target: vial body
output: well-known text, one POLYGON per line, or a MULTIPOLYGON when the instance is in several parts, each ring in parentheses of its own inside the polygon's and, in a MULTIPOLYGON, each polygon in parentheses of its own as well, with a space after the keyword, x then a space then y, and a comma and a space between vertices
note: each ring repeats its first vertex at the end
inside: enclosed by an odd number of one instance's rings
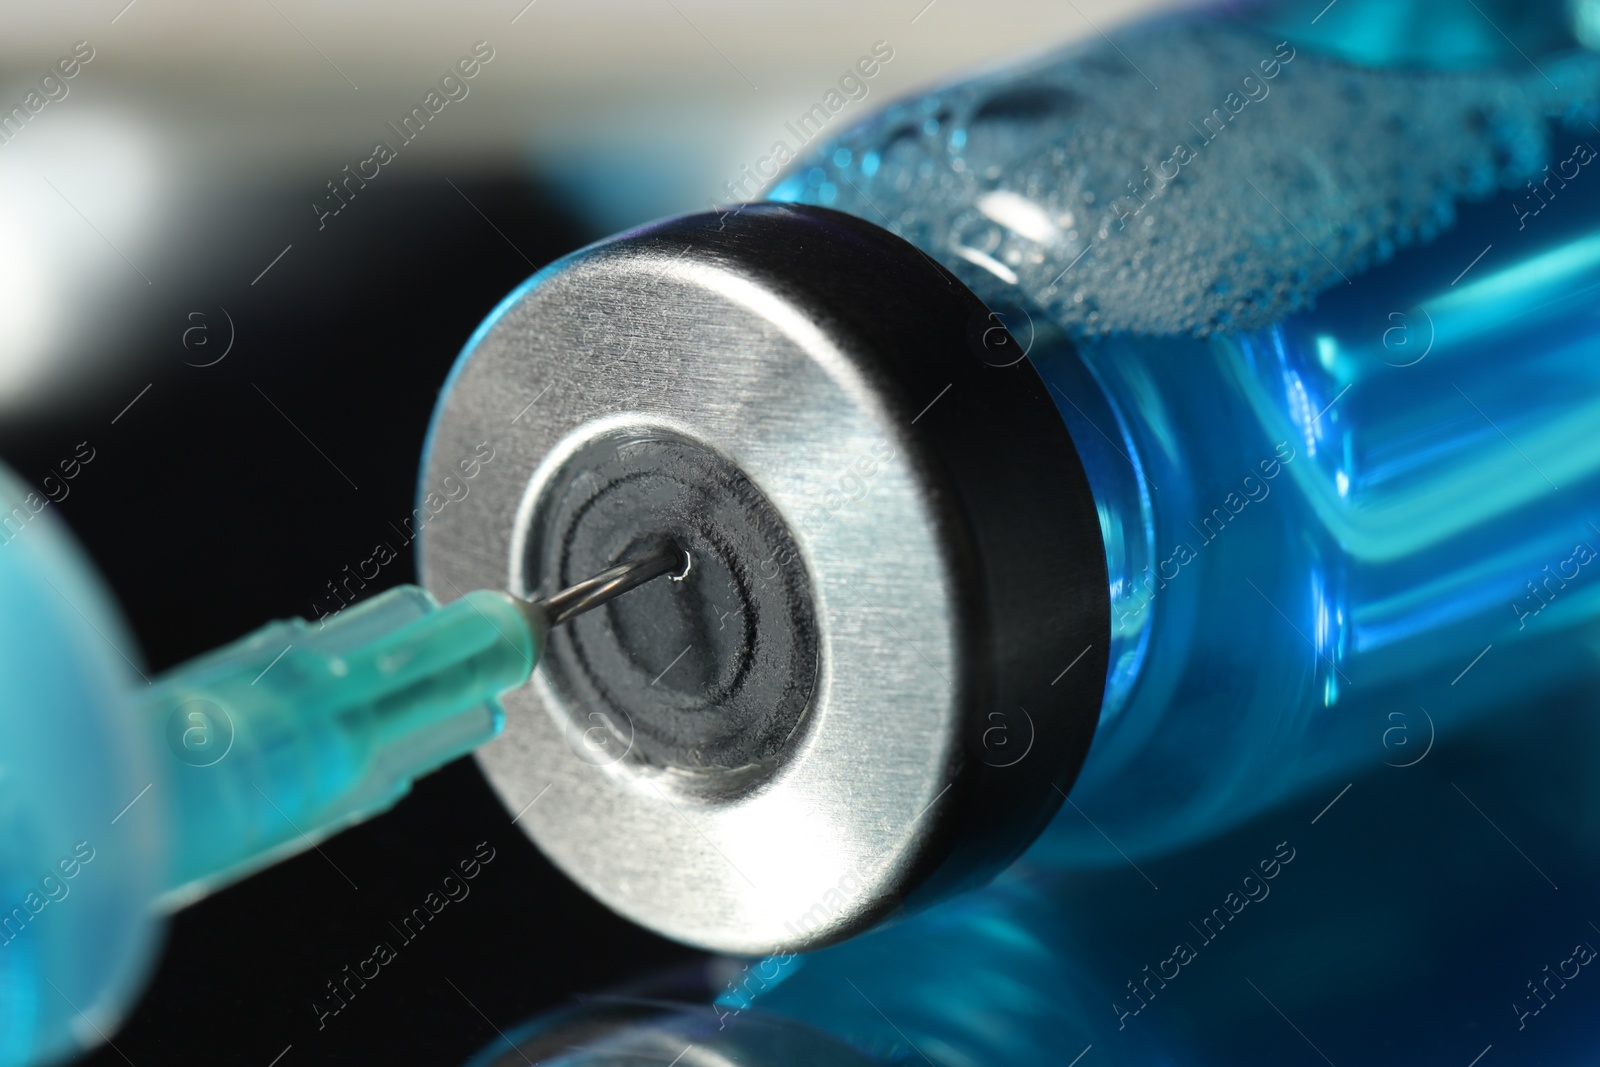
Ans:
MULTIPOLYGON (((1355 768, 1404 759, 1483 709, 1513 706, 1594 669, 1595 614, 1600 605, 1600 449, 1590 431, 1600 414, 1600 344, 1591 296, 1600 284, 1600 197, 1584 183, 1600 137, 1593 124, 1600 64, 1568 28, 1566 4, 1537 6, 1533 25, 1552 54, 1501 62, 1466 23, 1448 23, 1431 55, 1385 51, 1378 23, 1353 7, 1346 32, 1283 36, 1256 23, 1184 18, 890 109, 806 160, 772 195, 851 211, 901 233, 973 286, 1017 343, 993 362, 1028 358, 1047 382, 1090 477, 1105 539, 1112 608, 1111 664, 1095 741, 1066 807, 1032 850, 1035 861, 1111 865, 1188 843, 1355 768)), ((1082 649, 1064 647, 1040 672, 1065 672, 1082 649)), ((1411 16, 1446 17, 1422 3, 1384 6, 1411 16)))
MULTIPOLYGON (((1121 847, 1147 851, 1177 844, 1364 763, 1404 761, 1403 737, 1420 744, 1482 710, 1511 706, 1594 669, 1596 527, 1597 457, 1592 434, 1600 401, 1590 294, 1600 279, 1591 224, 1453 290, 1467 239, 1409 252, 1362 279, 1363 292, 1332 292, 1316 308, 1259 331, 1200 341, 1104 339, 1038 361, 1099 484, 1097 499, 1120 504, 1103 511, 1113 586, 1113 660, 1099 733, 1074 795, 1078 803, 1115 823, 1121 847)), ((1500 220, 1494 203, 1472 214, 1500 220)), ((1106 851, 1080 832, 1076 846, 1106 851)))

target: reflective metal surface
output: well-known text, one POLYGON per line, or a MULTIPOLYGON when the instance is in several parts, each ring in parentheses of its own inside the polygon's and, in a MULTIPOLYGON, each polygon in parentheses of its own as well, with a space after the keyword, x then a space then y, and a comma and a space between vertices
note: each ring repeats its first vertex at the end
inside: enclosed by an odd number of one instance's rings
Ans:
POLYGON ((529 686, 506 696, 507 732, 478 757, 517 822, 564 871, 617 911, 680 941, 741 954, 826 944, 988 877, 1022 850, 1058 806, 1089 744, 1103 689, 1109 617, 1103 546, 1083 471, 1044 387, 1027 362, 994 358, 1008 337, 972 294, 909 245, 873 226, 824 210, 767 205, 667 222, 585 250, 544 271, 506 301, 472 339, 439 404, 424 465, 425 485, 486 439, 498 450, 472 493, 423 531, 422 576, 441 600, 487 585, 535 597, 669 536, 694 560, 681 583, 654 583, 552 633, 548 658, 529 686), (1088 645, 1084 663, 1052 685, 1041 659, 1088 645))
POLYGON ((655 999, 608 997, 594 999, 550 1017, 537 1019, 496 1037, 467 1067, 636 1067, 640 1064, 661 1064, 670 1067, 872 1067, 883 1062, 803 1023, 789 1019, 750 1015, 730 1026, 714 1008, 655 999))

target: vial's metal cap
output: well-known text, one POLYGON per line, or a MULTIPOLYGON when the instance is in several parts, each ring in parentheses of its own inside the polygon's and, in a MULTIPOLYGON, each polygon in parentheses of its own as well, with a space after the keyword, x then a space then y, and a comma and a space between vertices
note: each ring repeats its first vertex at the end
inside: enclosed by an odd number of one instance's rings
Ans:
POLYGON ((995 357, 1011 341, 981 301, 914 247, 881 229, 840 213, 770 204, 668 221, 587 248, 544 270, 504 302, 471 340, 442 396, 424 461, 421 560, 425 584, 443 600, 481 586, 538 596, 669 538, 692 560, 681 580, 653 582, 555 632, 531 684, 506 696, 506 733, 478 756, 522 829, 567 873, 615 910, 671 938, 737 954, 816 947, 986 879, 1017 856, 1056 810, 1090 743, 1105 680, 1109 614, 1102 536, 1085 477, 1053 402, 1029 361, 995 357), (1057 679, 1058 664, 1088 647, 1075 669, 1057 679))

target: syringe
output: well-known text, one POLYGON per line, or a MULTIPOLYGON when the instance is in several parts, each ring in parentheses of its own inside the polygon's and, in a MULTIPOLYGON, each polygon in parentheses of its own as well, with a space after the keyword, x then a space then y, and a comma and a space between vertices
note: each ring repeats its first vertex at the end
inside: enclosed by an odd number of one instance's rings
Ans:
POLYGON ((277 622, 173 670, 138 696, 148 723, 167 732, 167 743, 188 764, 172 777, 177 827, 165 887, 164 901, 177 906, 314 844, 336 831, 385 810, 406 794, 413 780, 493 739, 504 721, 497 695, 525 683, 539 660, 549 629, 660 576, 687 574, 688 556, 669 540, 545 599, 525 600, 492 590, 473 590, 445 606, 416 585, 397 587, 318 624, 299 619, 277 622))
POLYGON ((543 654, 549 629, 660 576, 687 576, 691 557, 667 535, 618 552, 619 563, 559 593, 532 601, 479 587, 444 605, 419 586, 400 586, 320 621, 280 620, 149 681, 140 671, 135 648, 104 583, 60 522, 8 468, 0 468, 0 705, 0 1067, 55 1063, 108 1038, 138 994, 159 946, 162 914, 393 806, 417 778, 497 737, 505 718, 498 697, 526 683, 543 654))

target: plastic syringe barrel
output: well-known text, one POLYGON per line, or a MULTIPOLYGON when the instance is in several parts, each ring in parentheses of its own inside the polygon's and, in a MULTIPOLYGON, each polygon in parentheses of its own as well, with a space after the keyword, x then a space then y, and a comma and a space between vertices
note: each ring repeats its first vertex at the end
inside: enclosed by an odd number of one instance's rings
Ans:
POLYGON ((404 796, 413 780, 496 736, 504 719, 497 695, 526 681, 540 653, 541 635, 517 601, 499 592, 475 591, 443 607, 424 589, 403 585, 319 623, 296 620, 275 622, 166 674, 141 696, 147 725, 162 734, 175 764, 169 777, 175 826, 163 902, 176 907, 316 843, 340 829, 386 809, 404 796))

